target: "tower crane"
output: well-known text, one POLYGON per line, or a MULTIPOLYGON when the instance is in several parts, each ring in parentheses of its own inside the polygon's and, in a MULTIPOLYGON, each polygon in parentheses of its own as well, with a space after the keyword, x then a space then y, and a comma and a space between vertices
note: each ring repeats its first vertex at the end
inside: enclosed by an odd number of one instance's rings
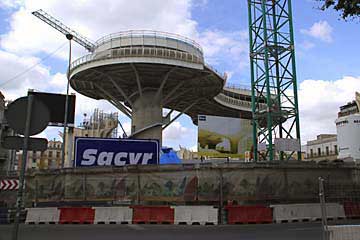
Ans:
POLYGON ((82 46, 90 52, 94 52, 95 44, 93 43, 85 37, 73 30, 68 27, 58 20, 53 17, 52 16, 41 9, 33 12, 31 13, 38 18, 54 28, 65 35, 68 39, 70 38, 82 46))
POLYGON ((260 160, 259 153, 261 152, 262 160, 273 160, 277 158, 280 160, 287 160, 295 157, 296 151, 298 160, 301 160, 300 137, 300 129, 298 103, 295 59, 294 40, 291 0, 248 0, 249 33, 250 47, 252 105, 253 121, 252 119, 253 132, 254 160, 260 160), (267 108, 265 111, 259 105, 265 101, 267 108), (274 153, 279 152, 278 156, 274 153))

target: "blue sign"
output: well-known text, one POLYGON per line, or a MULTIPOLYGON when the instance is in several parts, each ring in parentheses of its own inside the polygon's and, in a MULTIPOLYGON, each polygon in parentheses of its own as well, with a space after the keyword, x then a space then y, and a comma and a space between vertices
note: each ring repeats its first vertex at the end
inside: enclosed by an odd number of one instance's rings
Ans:
POLYGON ((75 167, 104 166, 121 166, 133 164, 145 165, 150 164, 158 164, 159 160, 159 142, 156 140, 124 139, 116 139, 112 138, 108 139, 100 138, 93 138, 77 137, 75 140, 75 167))

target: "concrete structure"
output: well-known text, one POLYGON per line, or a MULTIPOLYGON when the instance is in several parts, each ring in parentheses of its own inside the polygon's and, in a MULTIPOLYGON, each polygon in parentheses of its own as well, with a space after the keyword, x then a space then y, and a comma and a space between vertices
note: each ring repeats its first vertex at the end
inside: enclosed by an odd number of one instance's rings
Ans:
POLYGON ((316 140, 309 141, 307 142, 306 151, 306 158, 309 159, 317 161, 326 160, 333 160, 337 159, 338 153, 337 135, 335 134, 321 134, 319 135, 318 135, 316 140))
POLYGON ((337 130, 338 137, 339 153, 339 159, 345 159, 349 161, 353 161, 360 162, 360 94, 356 92, 356 100, 345 105, 340 107, 340 111, 338 114, 338 119, 335 121, 337 130))
POLYGON ((196 124, 198 114, 227 116, 232 117, 251 118, 250 98, 251 94, 249 90, 235 92, 230 88, 223 88, 227 77, 218 73, 205 63, 201 47, 195 41, 173 34, 150 31, 129 31, 110 35, 102 38, 96 42, 92 53, 77 60, 71 64, 70 77, 71 86, 80 93, 92 98, 107 100, 132 119, 131 136, 135 138, 162 139, 162 131, 174 121, 183 113, 188 114, 196 124), (180 111, 179 115, 173 119, 169 119, 173 110, 180 111), (172 110, 165 116, 161 115, 164 107, 172 110))
POLYGON ((74 129, 74 136, 79 137, 91 137, 112 138, 110 137, 116 138, 117 136, 118 116, 118 112, 109 113, 105 113, 101 110, 95 108, 93 114, 89 117, 84 113, 84 118, 82 122, 78 127, 74 129))

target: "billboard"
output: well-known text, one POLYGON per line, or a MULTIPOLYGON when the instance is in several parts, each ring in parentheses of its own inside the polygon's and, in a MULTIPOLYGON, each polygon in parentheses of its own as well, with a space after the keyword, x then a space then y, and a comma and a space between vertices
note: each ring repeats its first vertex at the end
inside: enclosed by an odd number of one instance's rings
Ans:
MULTIPOLYGON (((50 113, 49 126, 63 126, 64 124, 65 107, 66 101, 66 95, 60 94, 49 93, 41 92, 32 92, 31 94, 35 96, 35 98, 41 101, 46 105, 49 110, 50 113)), ((74 95, 68 95, 68 109, 67 122, 68 126, 74 126, 75 112, 75 108, 76 96, 74 95)))
POLYGON ((245 158, 245 151, 251 151, 252 143, 252 131, 251 120, 236 118, 223 117, 206 115, 198 115, 198 151, 199 155, 213 157, 232 157, 245 158))
POLYGON ((136 165, 159 164, 159 142, 155 140, 128 139, 106 138, 95 138, 79 137, 75 139, 75 159, 74 163, 75 167, 105 166, 113 166, 136 165))

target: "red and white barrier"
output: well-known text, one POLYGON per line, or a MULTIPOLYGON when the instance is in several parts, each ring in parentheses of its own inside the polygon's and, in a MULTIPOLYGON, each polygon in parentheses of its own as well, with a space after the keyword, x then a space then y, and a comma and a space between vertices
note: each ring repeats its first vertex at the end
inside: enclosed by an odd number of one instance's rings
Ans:
POLYGON ((133 211, 134 210, 129 207, 96 207, 92 208, 95 209, 95 213, 94 224, 131 224, 133 219, 133 211))
POLYGON ((62 224, 71 224, 75 223, 84 224, 93 224, 94 220, 95 212, 95 210, 90 207, 71 207, 67 208, 59 208, 60 210, 60 214, 59 223, 62 224))
MULTIPOLYGON (((279 223, 283 222, 306 221, 314 221, 321 220, 322 217, 320 204, 308 203, 310 204, 286 204, 272 205, 269 207, 273 208, 273 214, 274 222, 279 223)), ((345 218, 345 214, 344 209, 342 205, 337 203, 327 203, 326 208, 327 218, 332 219, 341 219, 345 218)))
POLYGON ((213 225, 217 225, 218 221, 218 209, 217 209, 212 206, 173 206, 174 212, 174 223, 176 224, 180 224, 195 225, 193 224, 204 225, 210 224, 213 225))
POLYGON ((225 206, 225 210, 227 210, 227 223, 230 224, 252 224, 271 223, 273 222, 272 209, 269 207, 260 205, 248 206, 233 205, 225 206))
POLYGON ((27 213, 25 223, 28 224, 42 224, 40 223, 49 224, 56 224, 59 222, 60 214, 60 210, 56 208, 27 208, 27 213))
POLYGON ((173 224, 174 222, 174 209, 170 208, 170 206, 132 206, 133 212, 133 216, 132 223, 137 224, 145 224, 152 223, 159 224, 173 224))

